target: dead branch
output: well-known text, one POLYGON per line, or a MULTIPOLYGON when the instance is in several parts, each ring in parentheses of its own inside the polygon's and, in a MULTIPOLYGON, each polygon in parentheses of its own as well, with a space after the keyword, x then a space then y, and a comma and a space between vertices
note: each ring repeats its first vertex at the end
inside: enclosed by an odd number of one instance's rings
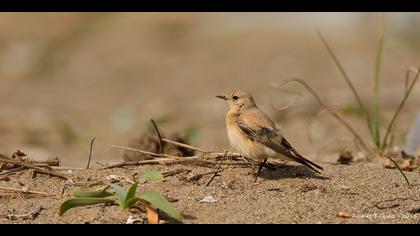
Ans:
POLYGON ((10 180, 9 176, 1 176, 0 178, 0 182, 2 180, 9 181, 10 180))
POLYGON ((201 173, 187 177, 187 180, 190 181, 196 181, 200 179, 204 176, 207 175, 214 174, 216 175, 222 171, 221 169, 213 171, 202 173, 201 173))
POLYGON ((0 154, 0 162, 3 162, 12 164, 16 164, 20 165, 29 169, 34 169, 36 172, 65 179, 67 180, 71 179, 69 177, 61 174, 54 171, 44 169, 40 167, 25 162, 12 159, 2 154, 0 154))
MULTIPOLYGON (((102 167, 102 168, 99 169, 109 169, 118 167, 131 166, 141 165, 156 164, 162 165, 181 164, 193 164, 197 165, 201 164, 205 164, 214 166, 215 165, 219 163, 213 160, 205 160, 200 156, 195 156, 193 157, 188 157, 176 159, 158 159, 152 160, 136 161, 122 162, 102 167)), ((224 165, 243 166, 248 166, 248 164, 243 162, 226 162, 222 164, 224 165)))
MULTIPOLYGON (((218 169, 221 171, 222 170, 221 167, 223 163, 223 162, 225 159, 228 152, 229 151, 226 151, 221 161, 220 162, 219 167, 218 165, 218 169)), ((205 186, 206 186, 206 187, 210 185, 210 184, 214 179, 217 175, 218 173, 219 172, 215 172, 213 176, 211 178, 207 183, 205 186)))
POLYGON ((160 132, 154 120, 152 119, 150 120, 153 125, 154 128, 157 136, 158 137, 159 145, 159 152, 162 156, 164 154, 164 150, 163 146, 162 139, 160 132))
POLYGON ((175 158, 179 158, 179 157, 171 155, 165 154, 159 154, 143 150, 133 148, 118 146, 113 145, 112 148, 116 148, 130 151, 142 153, 153 157, 165 157, 174 159, 175 158))
POLYGON ((171 176, 177 175, 185 172, 188 173, 192 171, 191 169, 176 169, 176 170, 164 172, 162 174, 165 178, 171 176))
POLYGON ((93 144, 96 138, 95 136, 91 141, 90 145, 90 149, 88 161, 86 168, 87 169, 89 169, 90 164, 91 160, 92 153, 93 149, 93 144))
POLYGON ((50 166, 58 166, 60 165, 60 161, 58 159, 55 159, 51 160, 39 161, 29 160, 28 163, 36 165, 42 165, 42 164, 50 166))
POLYGON ((47 196, 52 196, 51 194, 43 192, 33 191, 23 189, 19 189, 6 187, 1 187, 0 185, 0 189, 11 191, 19 192, 23 193, 36 194, 47 196))
POLYGON ((25 169, 25 168, 20 166, 20 167, 13 168, 0 172, 0 176, 2 175, 6 175, 16 172, 20 171, 25 169))
POLYGON ((24 219, 28 219, 32 220, 36 218, 44 208, 40 207, 35 210, 31 212, 24 214, 16 215, 14 214, 10 214, 4 216, 10 220, 24 219))
POLYGON ((170 143, 177 146, 182 147, 193 150, 203 153, 209 153, 209 151, 204 150, 200 148, 196 147, 186 144, 182 143, 167 139, 163 138, 162 137, 162 141, 169 143, 170 143))
MULTIPOLYGON (((224 157, 226 153, 218 153, 214 152, 210 153, 203 153, 203 154, 190 157, 179 157, 166 154, 162 154, 165 158, 160 158, 151 160, 135 161, 122 162, 107 166, 100 169, 108 169, 118 167, 137 165, 156 164, 166 165, 175 164, 181 164, 192 163, 196 164, 203 163, 201 164, 215 165, 219 163, 214 160, 224 157), (215 159, 213 160, 207 160, 209 159, 215 159)), ((153 157, 161 157, 162 155, 155 153, 133 148, 117 146, 111 146, 114 148, 138 152, 149 155, 153 157)), ((225 162, 224 165, 230 165, 245 166, 249 164, 245 162, 225 162)), ((232 153, 231 156, 236 157, 242 157, 242 155, 238 153, 232 153)))
POLYGON ((59 166, 55 167, 50 167, 54 170, 86 170, 85 168, 75 167, 68 167, 62 166, 59 166))
POLYGON ((409 201, 407 200, 413 201, 415 202, 420 201, 420 199, 415 199, 411 198, 407 197, 409 198, 394 198, 377 202, 371 206, 368 207, 363 210, 363 212, 364 212, 369 209, 374 208, 380 209, 381 210, 398 207, 401 205, 398 201, 409 201), (386 203, 389 203, 389 205, 386 205, 386 203))

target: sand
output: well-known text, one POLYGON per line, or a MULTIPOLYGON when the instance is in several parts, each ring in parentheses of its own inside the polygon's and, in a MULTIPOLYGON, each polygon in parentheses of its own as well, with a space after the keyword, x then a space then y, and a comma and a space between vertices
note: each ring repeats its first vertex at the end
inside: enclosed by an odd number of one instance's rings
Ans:
MULTIPOLYGON (((385 169, 372 163, 360 163, 349 165, 321 164, 325 169, 321 175, 315 175, 303 167, 287 163, 274 169, 264 169, 256 184, 252 177, 253 169, 245 167, 227 167, 213 180, 209 186, 205 186, 212 175, 205 176, 196 181, 186 181, 186 172, 173 176, 167 176, 164 181, 139 184, 137 191, 157 190, 175 202, 171 203, 186 217, 182 223, 190 224, 205 223, 328 223, 420 223, 420 176, 418 172, 405 172, 412 186, 408 187, 401 175, 396 169, 385 169), (205 196, 211 196, 217 201, 212 203, 199 203, 205 196)), ((64 189, 64 194, 59 194, 66 180, 39 174, 32 178, 32 172, 28 170, 10 176, 8 181, 0 180, 0 186, 20 188, 25 184, 30 190, 50 193, 54 196, 46 196, 17 193, 0 189, 0 223, 74 223, 85 224, 110 223, 125 224, 130 215, 144 220, 147 214, 122 211, 116 206, 95 205, 71 209, 62 216, 58 216, 58 207, 64 201, 70 198, 73 191, 83 189, 79 186, 69 186, 64 189), (34 219, 7 219, 8 214, 20 215, 36 211, 39 207, 43 208, 34 219)), ((179 169, 190 169, 192 174, 208 172, 209 168, 203 167, 180 165, 165 166, 161 165, 147 165, 103 170, 72 170, 72 177, 76 183, 93 183, 99 180, 104 180, 110 175, 127 176, 130 180, 135 173, 137 177, 146 171, 155 170, 164 172, 179 169)), ((163 223, 177 223, 163 216, 163 223)), ((125 188, 130 185, 126 181, 122 181, 125 188)))

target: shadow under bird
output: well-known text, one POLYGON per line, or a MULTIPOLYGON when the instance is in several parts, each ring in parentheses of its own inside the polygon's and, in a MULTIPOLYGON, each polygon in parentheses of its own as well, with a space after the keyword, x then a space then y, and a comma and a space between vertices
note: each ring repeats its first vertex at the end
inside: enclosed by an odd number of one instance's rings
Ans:
POLYGON ((255 182, 268 158, 278 159, 288 161, 293 161, 301 164, 318 173, 320 173, 317 169, 323 170, 323 168, 299 154, 283 136, 278 126, 261 110, 257 106, 252 96, 248 92, 241 90, 234 90, 223 96, 216 96, 216 97, 227 101, 230 108, 226 116, 226 125, 229 140, 233 148, 237 150, 249 158, 258 160, 260 162, 259 167, 255 175, 255 182))

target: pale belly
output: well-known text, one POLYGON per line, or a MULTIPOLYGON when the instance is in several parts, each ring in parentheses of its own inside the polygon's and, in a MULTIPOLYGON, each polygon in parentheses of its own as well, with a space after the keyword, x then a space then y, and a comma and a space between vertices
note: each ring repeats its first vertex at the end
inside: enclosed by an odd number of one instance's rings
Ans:
POLYGON ((238 152, 243 154, 247 157, 252 159, 261 160, 268 158, 272 158, 286 160, 290 160, 289 158, 280 154, 260 143, 253 141, 246 137, 244 133, 235 125, 234 125, 227 129, 228 137, 233 149, 238 152))

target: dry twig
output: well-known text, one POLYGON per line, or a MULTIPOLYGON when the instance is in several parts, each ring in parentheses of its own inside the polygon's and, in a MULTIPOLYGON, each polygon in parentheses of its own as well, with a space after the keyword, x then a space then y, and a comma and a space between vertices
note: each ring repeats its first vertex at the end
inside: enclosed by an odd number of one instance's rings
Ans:
POLYGON ((85 168, 75 167, 68 167, 62 166, 64 167, 60 166, 56 166, 58 167, 51 167, 51 169, 56 170, 85 170, 85 168))
POLYGON ((318 103, 338 121, 350 131, 354 136, 362 147, 369 153, 373 153, 373 152, 363 140, 360 136, 346 120, 342 117, 335 111, 331 109, 317 93, 304 81, 298 78, 294 78, 294 79, 289 80, 282 84, 284 84, 292 82, 295 82, 301 84, 317 101, 318 103))
POLYGON ((44 208, 42 207, 40 207, 35 210, 31 212, 24 214, 17 215, 13 214, 4 215, 4 217, 5 217, 10 220, 24 219, 28 219, 32 220, 36 218, 44 208))
POLYGON ((20 171, 25 169, 26 168, 19 166, 21 167, 18 167, 10 169, 0 172, 0 176, 2 175, 6 175, 16 172, 20 171))
POLYGON ((93 148, 93 144, 96 138, 95 136, 91 141, 90 146, 90 148, 89 157, 86 169, 89 169, 90 164, 91 160, 92 152, 93 148))
POLYGON ((171 176, 177 175, 185 172, 188 173, 192 171, 193 170, 187 169, 176 169, 176 170, 164 172, 162 174, 165 178, 171 176))
MULTIPOLYGON (((111 146, 114 148, 138 152, 143 153, 149 155, 153 157, 167 157, 165 158, 161 158, 150 160, 134 161, 122 162, 107 166, 100 169, 108 169, 112 168, 119 167, 134 165, 159 164, 163 165, 178 164, 186 164, 188 163, 214 165, 212 166, 219 164, 215 159, 221 158, 225 156, 225 153, 219 153, 215 152, 207 153, 203 153, 200 155, 189 157, 180 157, 164 154, 163 155, 138 149, 131 148, 127 147, 115 146, 111 146)), ((245 162, 226 162, 222 165, 227 165, 246 166, 249 164, 245 162)), ((235 157, 241 157, 242 155, 238 153, 232 153, 231 155, 235 157)))
POLYGON ((162 141, 173 144, 174 145, 185 148, 197 151, 203 153, 209 153, 209 151, 204 150, 200 148, 196 147, 186 144, 182 143, 167 139, 163 138, 162 137, 162 141))
POLYGON ((150 120, 151 122, 152 123, 157 135, 159 143, 159 152, 160 154, 164 154, 163 144, 162 142, 162 138, 158 128, 154 120, 152 119, 150 120))
MULTIPOLYGON (((221 172, 221 167, 223 163, 223 160, 224 162, 226 156, 228 152, 227 150, 225 153, 225 154, 220 162, 220 163, 218 167, 218 168, 221 172)), ((207 182, 206 187, 210 185, 210 184, 214 179, 217 175, 218 173, 219 172, 215 172, 211 179, 207 182)))
POLYGON ((28 163, 36 165, 47 165, 51 167, 52 166, 58 166, 60 165, 60 161, 58 159, 55 159, 51 160, 39 161, 29 160, 28 163))
POLYGON ((415 202, 420 201, 420 199, 407 198, 405 197, 403 198, 394 198, 386 200, 376 202, 375 204, 364 209, 362 212, 364 212, 369 209, 374 208, 380 209, 381 210, 398 207, 401 205, 398 201, 413 201, 415 202), (389 203, 389 205, 384 204, 386 203, 389 203))
POLYGON ((203 176, 213 174, 217 175, 217 174, 223 170, 220 169, 218 170, 212 171, 204 173, 201 173, 188 177, 187 178, 188 181, 196 181, 202 178, 203 176))
POLYGON ((67 180, 71 179, 69 177, 56 172, 50 170, 46 170, 42 168, 32 164, 27 163, 22 161, 11 159, 4 155, 0 154, 0 162, 3 162, 12 164, 16 164, 20 165, 29 169, 34 169, 36 172, 65 179, 67 180))
POLYGON ((23 189, 19 189, 6 187, 1 187, 0 185, 0 189, 11 191, 19 192, 22 193, 37 194, 47 196, 51 196, 51 194, 43 192, 33 191, 23 189))

